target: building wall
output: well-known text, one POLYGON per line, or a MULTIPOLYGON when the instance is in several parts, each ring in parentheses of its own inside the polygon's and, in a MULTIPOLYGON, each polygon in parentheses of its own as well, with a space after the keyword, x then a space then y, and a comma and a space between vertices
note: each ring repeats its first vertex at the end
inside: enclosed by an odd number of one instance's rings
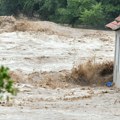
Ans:
POLYGON ((114 66, 114 82, 117 88, 118 86, 120 89, 120 30, 118 30, 117 32, 116 30, 116 34, 115 47, 115 53, 114 66))

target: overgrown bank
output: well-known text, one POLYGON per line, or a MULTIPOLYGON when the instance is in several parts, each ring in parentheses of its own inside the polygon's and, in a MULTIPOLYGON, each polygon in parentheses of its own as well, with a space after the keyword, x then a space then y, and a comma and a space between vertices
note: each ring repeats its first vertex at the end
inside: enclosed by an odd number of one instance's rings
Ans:
POLYGON ((0 15, 17 15, 20 13, 22 13, 28 16, 29 17, 37 17, 43 20, 47 20, 56 22, 60 23, 69 24, 73 26, 76 25, 88 25, 96 27, 104 27, 104 23, 105 24, 110 21, 116 17, 120 14, 120 0, 114 0, 116 1, 110 0, 106 0, 108 1, 102 0, 0 0, 0 15))

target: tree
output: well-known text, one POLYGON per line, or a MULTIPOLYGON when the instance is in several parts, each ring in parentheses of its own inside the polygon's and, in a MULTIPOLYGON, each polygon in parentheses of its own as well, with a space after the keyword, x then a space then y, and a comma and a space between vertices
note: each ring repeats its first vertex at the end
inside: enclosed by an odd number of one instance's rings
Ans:
POLYGON ((82 21, 82 23, 88 25, 99 26, 104 24, 104 20, 105 18, 103 10, 101 3, 98 3, 94 5, 90 8, 92 9, 85 9, 82 13, 80 17, 80 21, 82 21))
POLYGON ((119 15, 120 15, 120 0, 98 0, 96 1, 101 2, 101 5, 102 3, 104 14, 105 12, 106 20, 105 18, 106 23, 111 21, 116 17, 119 15))
POLYGON ((67 0, 67 4, 66 8, 60 8, 58 11, 61 16, 60 21, 66 23, 74 25, 74 24, 79 23, 80 25, 80 21, 79 18, 82 12, 86 9, 90 9, 92 5, 93 5, 97 2, 94 0, 67 0))
POLYGON ((2 15, 6 14, 4 15, 17 15, 20 10, 22 10, 23 2, 23 0, 0 0, 0 10, 1 10, 0 14, 2 15))
POLYGON ((34 13, 35 14, 39 15, 39 18, 43 20, 48 20, 61 23, 65 23, 70 24, 73 26, 76 24, 80 25, 83 24, 98 26, 101 26, 110 21, 116 17, 120 14, 120 0, 0 0, 0 15, 17 15, 20 13, 22 13, 29 17, 34 17, 34 13), (99 21, 99 25, 98 23, 99 21))

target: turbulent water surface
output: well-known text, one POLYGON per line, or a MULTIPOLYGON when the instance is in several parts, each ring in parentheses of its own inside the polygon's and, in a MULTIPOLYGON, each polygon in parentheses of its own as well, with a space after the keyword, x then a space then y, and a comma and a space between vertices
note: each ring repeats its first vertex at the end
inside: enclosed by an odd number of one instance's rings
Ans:
MULTIPOLYGON (((53 29, 51 33, 44 31, 41 32, 37 31, 27 31, 22 32, 18 31, 8 32, 2 32, 0 35, 0 64, 9 67, 13 72, 21 71, 16 76, 16 81, 19 77, 19 82, 17 85, 20 91, 14 100, 12 107, 0 107, 0 120, 36 120, 34 119, 41 120, 97 120, 120 120, 120 92, 117 88, 95 87, 84 87, 75 85, 71 85, 71 87, 62 88, 58 87, 56 88, 55 86, 59 86, 57 83, 50 82, 45 82, 45 84, 38 87, 31 83, 39 81, 41 76, 37 73, 52 72, 58 72, 62 70, 71 70, 74 65, 80 64, 92 57, 97 62, 108 60, 113 60, 114 54, 114 33, 109 31, 92 30, 82 29, 74 29, 72 28, 59 26, 55 24, 47 22, 38 22, 37 24, 43 25, 43 27, 49 27, 49 31, 53 29), (55 87, 54 89, 50 87, 50 85, 55 87), (30 82, 31 78, 34 82, 30 82)), ((68 85, 63 81, 62 85, 68 85)), ((57 76, 55 80, 59 79, 57 76)))

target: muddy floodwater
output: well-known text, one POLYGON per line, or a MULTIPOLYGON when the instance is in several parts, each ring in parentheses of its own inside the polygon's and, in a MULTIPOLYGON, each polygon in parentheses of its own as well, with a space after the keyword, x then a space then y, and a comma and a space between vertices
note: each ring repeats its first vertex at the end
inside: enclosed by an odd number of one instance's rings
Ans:
POLYGON ((38 31, 26 31, 28 30, 20 31, 4 31, 0 33, 0 64, 9 67, 12 73, 11 73, 13 77, 16 81, 17 86, 20 92, 14 97, 12 105, 9 106, 5 105, 0 105, 0 120, 56 120, 120 120, 120 90, 114 87, 111 88, 94 86, 94 87, 71 84, 70 85, 64 81, 60 86, 55 82, 60 78, 56 77, 53 83, 47 83, 43 82, 47 79, 41 79, 43 74, 55 73, 54 76, 61 71, 69 71, 75 66, 82 63, 91 58, 94 58, 95 62, 100 62, 109 60, 113 60, 114 56, 114 42, 115 36, 114 32, 109 31, 99 30, 78 29, 66 27, 47 22, 38 22, 37 24, 44 24, 50 25, 51 29, 54 29, 54 32, 38 31), (38 85, 40 80, 42 85, 38 85), (54 87, 58 85, 60 87, 54 87))
POLYGON ((79 36, 71 37, 67 37, 56 35, 49 35, 44 33, 26 32, 21 32, 1 33, 0 36, 0 47, 1 55, 0 62, 1 64, 9 67, 13 70, 15 70, 19 69, 25 72, 42 71, 59 71, 65 69, 69 70, 75 65, 79 63, 79 64, 90 58, 95 57, 96 61, 109 60, 113 60, 114 52, 114 37, 113 39, 109 37, 109 32, 102 31, 80 30, 78 31, 83 35, 79 36), (101 34, 99 33, 103 33, 103 35, 101 34))

